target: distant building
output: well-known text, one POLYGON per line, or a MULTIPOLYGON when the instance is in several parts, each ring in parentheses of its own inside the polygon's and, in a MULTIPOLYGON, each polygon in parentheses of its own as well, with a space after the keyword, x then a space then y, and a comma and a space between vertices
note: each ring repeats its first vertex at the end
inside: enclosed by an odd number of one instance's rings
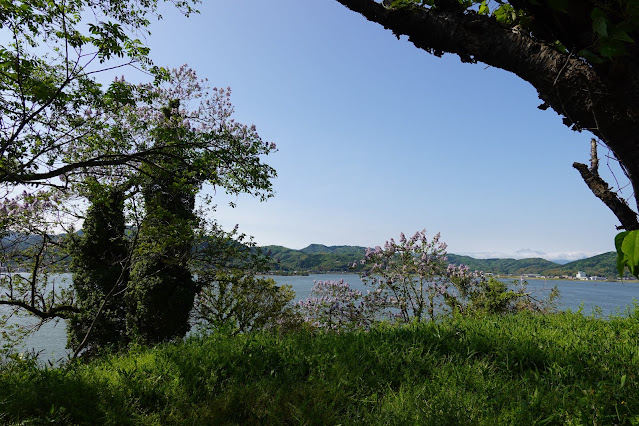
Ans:
POLYGON ((581 280, 588 280, 588 278, 584 271, 578 271, 576 275, 576 279, 581 280))

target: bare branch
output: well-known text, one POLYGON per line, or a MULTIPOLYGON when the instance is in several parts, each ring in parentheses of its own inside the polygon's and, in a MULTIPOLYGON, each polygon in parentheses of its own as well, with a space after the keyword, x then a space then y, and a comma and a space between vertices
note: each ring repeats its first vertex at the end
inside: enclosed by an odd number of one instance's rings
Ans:
POLYGON ((16 300, 0 300, 0 305, 12 306, 21 308, 33 314, 43 320, 55 318, 60 318, 64 319, 69 317, 73 313, 79 313, 80 311, 77 307, 66 305, 55 306, 45 311, 39 309, 25 302, 16 300))
POLYGON ((579 171, 583 179, 595 196, 602 200, 615 215, 621 223, 620 229, 633 230, 639 229, 639 222, 637 219, 637 213, 633 211, 623 199, 619 198, 617 194, 611 190, 609 186, 598 174, 594 174, 591 169, 584 164, 575 162, 572 166, 579 171))
POLYGON ((597 154, 597 143, 596 139, 592 138, 591 141, 591 158, 590 162, 591 162, 590 172, 595 176, 599 176, 598 168, 599 162, 597 154))

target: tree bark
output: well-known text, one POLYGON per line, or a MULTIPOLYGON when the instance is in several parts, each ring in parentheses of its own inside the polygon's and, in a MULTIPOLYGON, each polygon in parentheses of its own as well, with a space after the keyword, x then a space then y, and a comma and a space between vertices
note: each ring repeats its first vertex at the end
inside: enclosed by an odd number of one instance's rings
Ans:
POLYGON ((639 90, 632 74, 634 68, 629 67, 622 78, 601 66, 595 68, 569 53, 562 53, 549 44, 537 39, 515 27, 511 28, 498 22, 492 17, 480 15, 471 10, 461 10, 412 6, 397 8, 388 8, 372 0, 336 0, 341 4, 390 30, 397 36, 406 35, 415 46, 437 56, 447 53, 457 54, 463 62, 482 62, 514 73, 535 87, 542 102, 541 109, 550 107, 563 117, 563 123, 575 130, 588 130, 606 144, 620 162, 632 184, 635 196, 639 193, 639 107, 635 104, 639 96, 639 90))

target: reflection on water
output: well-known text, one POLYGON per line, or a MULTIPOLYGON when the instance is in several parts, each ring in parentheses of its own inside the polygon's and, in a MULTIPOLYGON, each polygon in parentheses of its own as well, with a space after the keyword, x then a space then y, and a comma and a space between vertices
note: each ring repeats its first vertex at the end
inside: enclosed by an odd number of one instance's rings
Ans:
MULTIPOLYGON (((540 299, 547 297, 553 287, 557 286, 560 292, 560 297, 556 305, 559 310, 576 310, 583 306, 583 314, 591 314, 596 308, 600 309, 603 316, 622 313, 633 304, 633 300, 639 299, 639 283, 633 282, 568 281, 554 280, 528 280, 528 289, 532 291, 535 298, 540 299)), ((66 338, 65 321, 50 321, 42 326, 39 330, 29 337, 25 343, 25 349, 41 352, 40 359, 56 361, 68 357, 69 351, 65 348, 66 338)), ((290 284, 296 293, 296 301, 306 299, 310 295, 315 279, 324 281, 344 279, 353 288, 365 291, 367 288, 356 274, 318 274, 306 276, 271 276, 279 285, 290 284)), ((69 274, 62 274, 67 279, 69 274)))

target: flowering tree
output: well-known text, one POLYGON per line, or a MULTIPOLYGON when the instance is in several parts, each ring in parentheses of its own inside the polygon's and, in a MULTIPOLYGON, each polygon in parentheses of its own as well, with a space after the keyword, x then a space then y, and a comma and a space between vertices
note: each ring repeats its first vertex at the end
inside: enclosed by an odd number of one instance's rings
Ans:
MULTIPOLYGON (((378 247, 366 251, 365 259, 359 263, 365 268, 361 275, 363 282, 379 291, 390 293, 400 313, 399 318, 404 322, 427 319, 434 320, 437 314, 450 313, 454 312, 472 315, 480 313, 510 313, 523 310, 544 311, 551 306, 545 301, 536 301, 526 289, 524 283, 514 290, 501 281, 491 278, 486 280, 482 272, 468 270, 468 266, 448 264, 446 253, 446 244, 440 241, 439 232, 430 241, 423 229, 407 239, 402 232, 398 243, 393 239, 385 243, 384 248, 378 247)), ((556 290, 551 293, 550 302, 557 294, 556 290)))
POLYGON ((384 312, 389 314, 388 309, 397 305, 397 301, 392 297, 387 296, 381 288, 372 291, 368 290, 365 294, 359 290, 350 288, 348 283, 342 279, 338 281, 314 281, 311 297, 297 303, 304 321, 317 328, 338 331, 347 331, 357 329, 367 329, 382 318, 384 312))
POLYGON ((389 292, 397 302, 402 321, 408 322, 414 319, 421 321, 427 318, 434 320, 437 306, 442 306, 451 289, 451 284, 446 254, 446 244, 440 241, 440 233, 436 234, 430 242, 426 235, 426 231, 421 230, 408 239, 401 232, 398 244, 393 238, 386 242, 383 249, 379 246, 374 249, 367 249, 365 259, 360 263, 366 267, 362 274, 362 281, 366 284, 378 289, 389 292))
POLYGON ((533 298, 523 282, 515 288, 493 278, 486 280, 482 272, 468 270, 468 266, 448 264, 445 243, 441 242, 439 233, 429 240, 423 229, 407 239, 402 232, 397 243, 392 237, 384 246, 366 250, 365 259, 353 264, 353 268, 362 269, 360 276, 365 285, 372 287, 366 294, 351 288, 345 281, 316 281, 310 298, 298 303, 304 321, 318 328, 341 331, 370 328, 372 324, 385 317, 404 323, 414 321, 435 320, 438 315, 456 313, 464 315, 499 314, 523 311, 546 311, 551 308, 552 301, 558 294, 555 288, 551 293, 549 300, 538 300, 533 298))
MULTIPOLYGON (((112 87, 122 101, 108 128, 98 129, 84 139, 86 146, 66 155, 72 161, 124 146, 150 153, 143 159, 132 159, 125 165, 116 163, 71 170, 64 175, 65 190, 57 192, 66 196, 88 197, 91 206, 86 214, 81 209, 73 214, 85 218, 87 226, 103 213, 128 220, 130 232, 104 226, 95 230, 105 237, 90 242, 85 238, 69 238, 67 247, 60 247, 60 252, 70 248, 78 260, 74 270, 78 283, 75 289, 76 302, 70 304, 71 310, 49 310, 44 314, 67 317, 82 307, 84 313, 73 316, 72 341, 103 345, 99 331, 109 327, 105 322, 92 325, 100 315, 104 321, 122 306, 122 297, 126 300, 127 334, 143 342, 152 343, 182 336, 188 329, 188 318, 195 296, 201 287, 193 279, 189 265, 194 246, 194 234, 203 213, 195 209, 196 196, 203 185, 221 188, 230 193, 249 193, 264 200, 272 196, 271 178, 275 176, 275 170, 263 162, 262 158, 275 150, 275 144, 263 141, 254 127, 234 121, 229 89, 210 88, 206 80, 198 79, 194 71, 185 66, 167 73, 163 82, 134 85, 119 77, 112 87), (124 267, 124 273, 105 274, 107 263, 116 269, 124 267), (97 254, 96 249, 106 253, 118 251, 118 259, 97 254), (97 340, 88 340, 79 334, 93 331, 97 340), (121 300, 106 303, 105 299, 117 297, 121 300), (104 302, 99 309, 94 308, 100 298, 104 302), (125 248, 128 253, 121 253, 114 247, 125 248)), ((16 214, 34 208, 22 202, 6 199, 4 208, 9 218, 22 218, 8 224, 4 229, 19 232, 18 226, 29 216, 16 214)), ((16 298, 14 292, 2 294, 2 303, 37 313, 33 306, 16 298)), ((48 203, 53 217, 70 206, 48 203)), ((38 199, 37 195, 25 193, 23 199, 38 199)), ((50 235, 55 225, 47 228, 45 234, 50 235)), ((109 224, 115 226, 119 219, 109 224)))
POLYGON ((148 162, 140 166, 141 174, 135 174, 133 180, 139 188, 145 212, 139 227, 138 244, 133 253, 131 282, 127 291, 128 319, 129 332, 148 344, 183 336, 189 329, 188 319, 196 295, 201 287, 193 279, 189 266, 198 219, 195 209, 195 197, 202 183, 224 188, 229 193, 248 192, 264 200, 272 195, 271 178, 276 175, 273 169, 262 162, 261 158, 276 149, 275 144, 262 141, 255 128, 237 122, 232 118, 233 108, 230 102, 230 89, 211 89, 206 81, 198 79, 196 73, 185 66, 170 72, 170 84, 165 86, 146 85, 132 86, 120 80, 123 90, 128 90, 136 97, 143 97, 141 103, 124 105, 120 129, 126 134, 126 138, 136 140, 138 144, 152 149, 157 146, 164 147, 148 162))

